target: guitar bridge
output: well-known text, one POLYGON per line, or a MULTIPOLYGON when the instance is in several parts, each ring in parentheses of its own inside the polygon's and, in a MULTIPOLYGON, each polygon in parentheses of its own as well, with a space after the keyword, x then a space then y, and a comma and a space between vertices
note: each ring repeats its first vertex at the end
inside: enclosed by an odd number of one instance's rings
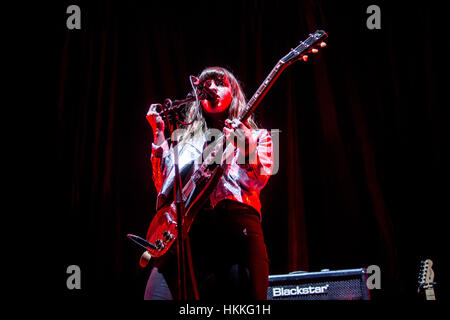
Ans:
POLYGON ((166 230, 165 232, 164 230, 163 236, 164 240, 166 243, 170 241, 174 238, 174 235, 170 232, 166 230))

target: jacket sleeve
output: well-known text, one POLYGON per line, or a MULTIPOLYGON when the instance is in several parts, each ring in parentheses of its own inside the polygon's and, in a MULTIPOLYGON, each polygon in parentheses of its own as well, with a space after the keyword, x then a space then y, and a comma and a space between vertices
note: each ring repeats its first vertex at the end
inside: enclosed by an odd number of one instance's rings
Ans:
POLYGON ((152 143, 151 158, 152 169, 153 173, 152 173, 154 184, 158 194, 160 193, 162 186, 170 171, 173 165, 172 153, 170 150, 167 140, 162 143, 162 144, 158 146, 152 143))
POLYGON ((273 171, 273 164, 274 159, 273 154, 273 145, 271 136, 267 130, 263 129, 264 130, 258 130, 257 139, 257 144, 256 149, 254 153, 248 156, 245 166, 249 172, 249 174, 253 175, 257 182, 257 189, 262 189, 266 184, 273 171))

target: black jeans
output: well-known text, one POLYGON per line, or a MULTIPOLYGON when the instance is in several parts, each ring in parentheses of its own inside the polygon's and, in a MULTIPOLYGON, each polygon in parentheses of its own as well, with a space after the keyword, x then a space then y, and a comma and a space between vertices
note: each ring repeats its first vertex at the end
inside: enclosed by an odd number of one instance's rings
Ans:
MULTIPOLYGON (((193 264, 199 290, 199 295, 201 300, 219 301, 224 300, 265 300, 267 296, 269 262, 261 226, 259 214, 251 207, 232 200, 223 200, 212 210, 204 210, 200 212, 194 221, 189 232, 193 264)), ((177 272, 176 245, 174 244, 169 252, 162 257, 155 260, 148 280, 144 298, 149 300, 160 299, 171 299, 177 297, 177 272)))

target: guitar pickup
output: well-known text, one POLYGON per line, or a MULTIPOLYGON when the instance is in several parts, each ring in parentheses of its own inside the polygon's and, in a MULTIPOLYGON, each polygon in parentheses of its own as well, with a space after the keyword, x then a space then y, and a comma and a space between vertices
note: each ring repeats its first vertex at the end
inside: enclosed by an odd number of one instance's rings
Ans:
POLYGON ((173 224, 177 225, 177 223, 172 219, 168 213, 169 212, 165 212, 165 216, 167 221, 170 225, 173 224))

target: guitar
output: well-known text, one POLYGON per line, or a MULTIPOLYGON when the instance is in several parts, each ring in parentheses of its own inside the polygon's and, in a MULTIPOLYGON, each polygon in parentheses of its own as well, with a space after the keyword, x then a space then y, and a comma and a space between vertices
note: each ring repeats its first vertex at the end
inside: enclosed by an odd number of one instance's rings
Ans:
MULTIPOLYGON (((223 147, 226 141, 225 135, 222 134, 208 149, 207 155, 202 163, 199 167, 192 175, 183 187, 182 192, 185 202, 185 213, 182 226, 183 234, 187 234, 196 215, 205 204, 221 177, 224 170, 220 164, 224 159, 223 155, 227 150, 223 151, 223 147)), ((159 257, 165 254, 178 236, 177 214, 176 209, 176 202, 164 206, 158 210, 151 223, 147 231, 146 240, 133 235, 128 235, 128 237, 147 249, 141 257, 140 263, 141 267, 145 267, 151 257, 159 257)), ((299 60, 306 61, 308 57, 306 54, 310 52, 316 53, 319 47, 324 47, 326 44, 322 41, 327 38, 327 34, 321 30, 317 30, 295 48, 293 49, 278 62, 249 101, 238 119, 244 124, 260 103, 265 95, 284 69, 299 60)))
POLYGON ((420 267, 418 283, 419 283, 418 292, 419 293, 423 291, 424 289, 425 293, 426 300, 436 300, 435 294, 434 291, 434 272, 432 268, 433 262, 431 259, 426 259, 425 261, 421 261, 421 265, 420 267))

